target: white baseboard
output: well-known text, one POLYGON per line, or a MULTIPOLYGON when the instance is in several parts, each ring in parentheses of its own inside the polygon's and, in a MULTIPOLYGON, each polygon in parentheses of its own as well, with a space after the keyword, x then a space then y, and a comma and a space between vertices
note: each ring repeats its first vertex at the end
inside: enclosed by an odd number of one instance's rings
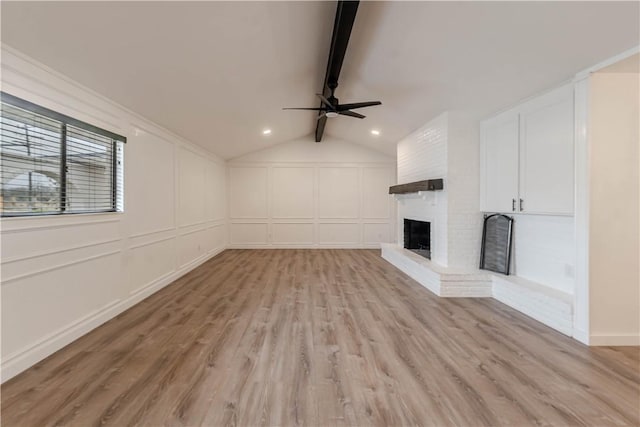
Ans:
POLYGON ((363 244, 358 243, 338 244, 305 244, 284 243, 280 244, 229 244, 226 249, 380 249, 381 245, 380 243, 363 244))
POLYGON ((578 329, 574 327, 573 332, 573 338, 582 343, 586 345, 590 345, 590 338, 588 332, 581 329, 578 329))
POLYGON ((611 335, 593 334, 589 338, 589 345, 594 346, 640 346, 640 335, 634 334, 611 335))
POLYGON ((204 255, 170 274, 162 277, 143 288, 131 294, 128 298, 116 300, 71 324, 45 337, 36 343, 3 359, 0 365, 0 384, 6 381, 57 351, 133 306, 166 286, 197 267, 226 249, 222 247, 204 255))

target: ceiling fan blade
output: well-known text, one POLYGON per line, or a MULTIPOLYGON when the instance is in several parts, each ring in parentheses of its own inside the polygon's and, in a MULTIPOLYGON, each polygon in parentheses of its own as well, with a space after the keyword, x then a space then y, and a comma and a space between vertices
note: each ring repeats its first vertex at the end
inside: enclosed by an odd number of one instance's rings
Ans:
POLYGON ((338 111, 343 111, 348 110, 373 106, 379 105, 383 104, 379 101, 373 101, 369 102, 364 102, 345 104, 340 104, 337 108, 338 111))
POLYGON ((324 111, 327 109, 323 107, 321 108, 312 108, 300 107, 302 108, 294 107, 291 107, 287 108, 281 108, 284 110, 309 110, 320 111, 324 111))
POLYGON ((329 108, 333 110, 336 110, 336 108, 330 103, 326 97, 321 94, 316 94, 321 100, 323 104, 327 106, 327 108, 329 108))
POLYGON ((366 116, 363 115, 352 111, 339 111, 338 114, 348 116, 357 118, 362 119, 366 117, 366 116))

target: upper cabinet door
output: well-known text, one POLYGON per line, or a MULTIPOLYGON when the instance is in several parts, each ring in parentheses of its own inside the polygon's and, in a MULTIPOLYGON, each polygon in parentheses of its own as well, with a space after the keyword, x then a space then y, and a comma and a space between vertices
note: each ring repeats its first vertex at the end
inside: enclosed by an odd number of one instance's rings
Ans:
POLYGON ((519 208, 524 213, 557 214, 572 214, 574 202, 574 150, 573 119, 573 87, 568 85, 536 98, 524 104, 520 109, 520 195, 519 208))
POLYGON ((485 121, 481 125, 481 210, 487 212, 512 212, 517 209, 518 187, 519 127, 518 112, 511 110, 485 121))

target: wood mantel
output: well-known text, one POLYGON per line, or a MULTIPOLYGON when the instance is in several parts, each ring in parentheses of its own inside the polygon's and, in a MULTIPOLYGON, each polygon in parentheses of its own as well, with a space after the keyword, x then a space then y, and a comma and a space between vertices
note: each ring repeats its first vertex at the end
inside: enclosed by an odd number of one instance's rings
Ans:
POLYGON ((429 179, 431 180, 426 180, 391 186, 389 189, 389 194, 400 194, 415 193, 423 191, 434 191, 443 189, 443 179, 429 179))

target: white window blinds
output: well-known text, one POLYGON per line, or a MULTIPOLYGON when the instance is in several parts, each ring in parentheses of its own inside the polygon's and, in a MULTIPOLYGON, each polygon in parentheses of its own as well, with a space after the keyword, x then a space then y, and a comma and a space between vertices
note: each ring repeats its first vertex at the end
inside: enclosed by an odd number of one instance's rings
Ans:
POLYGON ((1 210, 2 216, 16 216, 73 213, 108 212, 122 210, 122 196, 123 182, 122 178, 123 144, 126 138, 98 128, 9 95, 2 92, 1 112, 0 170, 1 210))

